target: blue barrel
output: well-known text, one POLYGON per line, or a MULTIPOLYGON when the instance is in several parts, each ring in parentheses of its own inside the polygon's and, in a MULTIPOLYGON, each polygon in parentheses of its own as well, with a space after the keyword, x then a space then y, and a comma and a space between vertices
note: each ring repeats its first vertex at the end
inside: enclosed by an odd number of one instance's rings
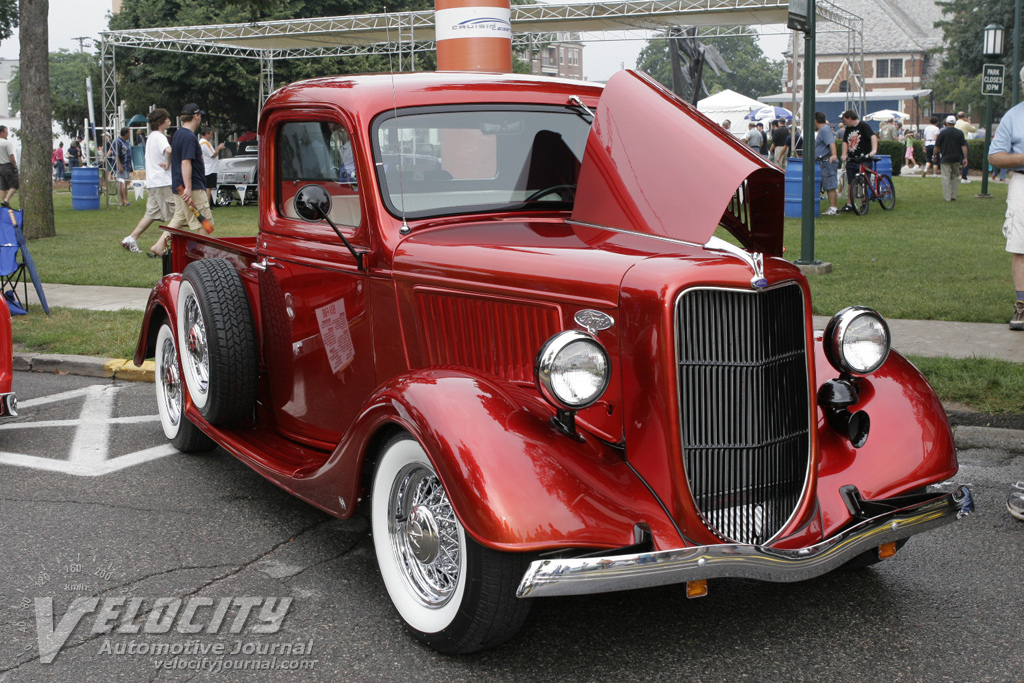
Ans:
POLYGON ((71 171, 71 183, 72 205, 73 210, 100 210, 101 185, 99 167, 73 167, 71 171))
POLYGON ((891 181, 892 173, 892 163, 890 155, 876 155, 872 167, 874 171, 882 175, 889 176, 891 181))
MULTIPOLYGON (((803 158, 788 158, 785 179, 785 217, 802 217, 803 175, 803 158)), ((821 181, 820 165, 811 159, 814 170, 814 216, 820 216, 820 202, 818 198, 821 181)))

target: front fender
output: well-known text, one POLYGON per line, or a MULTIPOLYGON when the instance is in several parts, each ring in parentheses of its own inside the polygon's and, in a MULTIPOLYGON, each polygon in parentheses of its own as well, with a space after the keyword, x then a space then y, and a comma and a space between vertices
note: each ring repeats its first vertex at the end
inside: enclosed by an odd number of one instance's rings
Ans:
MULTIPOLYGON (((586 434, 581 442, 560 433, 535 398, 513 386, 459 371, 432 369, 408 374, 388 382, 376 394, 359 420, 368 425, 398 424, 412 434, 424 448, 443 483, 459 520, 477 542, 497 550, 533 551, 558 547, 616 548, 634 543, 634 525, 648 524, 656 545, 679 548, 681 539, 655 499, 616 449, 586 434)), ((344 473, 359 470, 346 461, 342 445, 328 468, 344 473)))
MULTIPOLYGON (((864 410, 872 420, 867 443, 859 449, 854 448, 848 439, 839 435, 827 424, 823 408, 818 408, 818 427, 820 456, 818 495, 822 511, 826 537, 850 522, 851 516, 838 490, 844 486, 855 485, 866 500, 887 499, 952 477, 958 469, 954 440, 942 404, 922 374, 904 357, 893 350, 884 364, 874 373, 859 380, 860 400, 850 411, 864 410)), ((824 382, 839 375, 825 357, 819 337, 815 343, 818 382, 824 382)))
POLYGON ((155 354, 155 343, 159 326, 166 318, 173 327, 176 323, 176 300, 181 277, 180 273, 174 273, 165 276, 156 284, 150 294, 144 314, 142 325, 133 360, 135 366, 141 366, 144 360, 151 357, 155 354))

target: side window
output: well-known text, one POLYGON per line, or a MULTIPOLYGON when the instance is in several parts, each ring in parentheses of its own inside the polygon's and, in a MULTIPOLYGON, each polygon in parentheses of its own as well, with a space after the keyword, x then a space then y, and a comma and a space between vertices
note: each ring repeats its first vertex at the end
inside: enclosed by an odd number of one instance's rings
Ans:
POLYGON ((278 211, 282 216, 301 220, 294 206, 294 196, 304 185, 313 184, 324 186, 331 198, 330 218, 336 225, 359 226, 361 215, 358 192, 358 182, 350 134, 341 124, 325 121, 298 121, 283 124, 278 130, 276 141, 277 177, 276 187, 278 211))

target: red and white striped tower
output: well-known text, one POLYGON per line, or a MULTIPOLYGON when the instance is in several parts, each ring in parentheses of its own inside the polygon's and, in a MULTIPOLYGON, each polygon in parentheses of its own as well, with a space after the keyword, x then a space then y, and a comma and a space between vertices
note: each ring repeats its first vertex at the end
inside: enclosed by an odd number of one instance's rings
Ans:
POLYGON ((512 72, 512 37, 509 0, 435 0, 435 20, 437 55, 437 70, 442 71, 457 71, 512 72))

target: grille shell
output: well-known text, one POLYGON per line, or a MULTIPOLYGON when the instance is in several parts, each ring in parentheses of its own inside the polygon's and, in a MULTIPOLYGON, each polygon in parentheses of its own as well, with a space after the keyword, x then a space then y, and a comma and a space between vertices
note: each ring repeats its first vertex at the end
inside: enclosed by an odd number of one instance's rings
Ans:
POLYGON ((681 293, 676 304, 676 330, 682 459, 693 504, 708 528, 719 537, 730 542, 763 544, 772 540, 786 525, 797 509, 808 480, 810 464, 810 401, 804 292, 797 283, 787 283, 763 290, 708 288, 692 288, 681 293))

